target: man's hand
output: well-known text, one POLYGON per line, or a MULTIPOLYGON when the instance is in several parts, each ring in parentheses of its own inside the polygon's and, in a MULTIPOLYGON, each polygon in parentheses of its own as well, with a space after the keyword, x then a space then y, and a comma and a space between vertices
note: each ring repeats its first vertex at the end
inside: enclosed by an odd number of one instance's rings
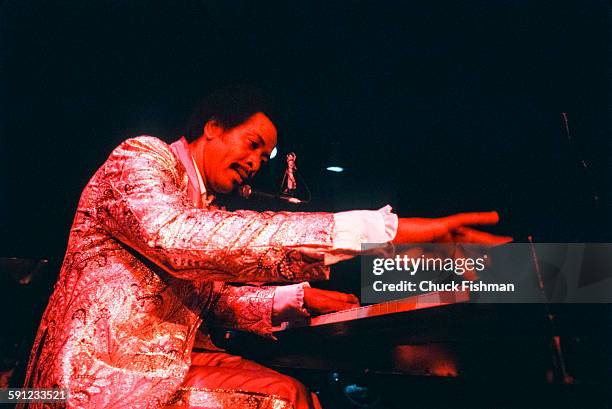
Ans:
POLYGON ((494 225, 500 220, 497 211, 486 212, 462 213, 440 218, 400 218, 398 224, 398 229, 395 238, 391 241, 395 244, 415 243, 438 242, 447 242, 478 243, 488 245, 498 245, 510 242, 514 239, 507 236, 499 236, 480 231, 466 226, 471 225, 494 225))
POLYGON ((355 295, 338 292, 306 287, 304 289, 304 308, 313 315, 317 315, 324 314, 347 309, 354 308, 359 306, 359 300, 355 295))

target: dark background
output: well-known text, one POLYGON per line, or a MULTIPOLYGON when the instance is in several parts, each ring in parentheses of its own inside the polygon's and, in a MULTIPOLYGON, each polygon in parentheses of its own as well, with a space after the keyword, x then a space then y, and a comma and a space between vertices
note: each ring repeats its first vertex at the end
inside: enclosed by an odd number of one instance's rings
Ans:
POLYGON ((61 262, 71 221, 82 187, 121 140, 141 134, 152 134, 170 142, 181 136, 181 126, 193 103, 221 85, 247 83, 263 87, 276 98, 283 114, 279 122, 279 155, 257 179, 257 186, 273 191, 283 173, 284 153, 297 151, 299 169, 314 195, 306 210, 338 210, 378 207, 390 202, 400 215, 435 216, 461 211, 498 209, 503 222, 491 231, 513 235, 520 242, 532 233, 538 242, 610 241, 610 109, 610 7, 606 2, 593 0, 536 1, 528 0, 502 1, 325 2, 167 1, 67 1, 5 0, 0 7, 0 111, 1 161, 0 256, 42 257, 61 262), (563 132, 561 112, 568 112, 572 141, 563 132), (341 163, 347 171, 335 175, 324 168, 341 163), (578 166, 581 159, 588 161, 589 171, 578 166))
MULTIPOLYGON (((0 308, 10 329, 0 339, 0 373, 15 368, 11 386, 19 386, 33 336, 65 250, 68 231, 82 188, 116 145, 127 138, 148 133, 170 142, 181 136, 182 126, 193 104, 214 89, 239 82, 263 87, 276 98, 282 114, 278 121, 280 154, 258 177, 254 186, 275 191, 284 170, 284 155, 293 149, 298 155, 297 167, 312 191, 313 201, 299 210, 339 210, 380 207, 390 202, 401 216, 438 216, 461 211, 499 209, 503 221, 490 231, 512 235, 522 243, 530 233, 539 242, 610 242, 611 238, 611 152, 612 115, 610 69, 612 12, 604 0, 572 0, 370 1, 248 2, 244 0, 126 1, 0 0, 0 260, 14 266, 3 257, 47 258, 51 262, 21 270, 42 272, 37 287, 19 285, 1 270, 0 308), (567 112, 572 137, 569 141, 562 127, 561 112, 567 112), (344 165, 346 172, 335 174, 324 170, 328 165, 344 165)), ((578 311, 579 322, 596 331, 590 342, 580 339, 583 352, 573 356, 593 379, 611 367, 608 338, 610 313, 595 315, 578 311)), ((339 283, 324 284, 347 291, 358 281, 356 260, 334 267, 339 283)), ((397 396, 453 397, 434 387, 416 383, 409 391, 403 383, 397 396)), ((459 393, 479 395, 486 387, 459 387, 459 393)), ((556 408, 567 399, 563 393, 551 401, 556 408)), ((527 394, 517 393, 521 408, 527 394)), ((589 407, 582 398, 573 407, 589 407)))

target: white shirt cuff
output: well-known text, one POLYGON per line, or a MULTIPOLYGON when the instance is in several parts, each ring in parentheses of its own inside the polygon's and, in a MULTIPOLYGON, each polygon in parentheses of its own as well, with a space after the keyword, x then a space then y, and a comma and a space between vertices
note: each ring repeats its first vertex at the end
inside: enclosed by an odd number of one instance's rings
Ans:
POLYGON ((290 321, 297 321, 309 316, 307 310, 303 308, 304 300, 304 287, 311 287, 306 281, 302 283, 279 286, 276 287, 273 300, 272 315, 272 319, 273 325, 278 325, 283 322, 290 321))
POLYGON ((396 214, 392 213, 392 207, 388 205, 376 211, 366 210, 359 210, 335 213, 334 218, 333 246, 331 252, 325 255, 325 264, 329 265, 352 257, 361 250, 361 244, 366 243, 385 243, 391 241, 396 235, 398 223, 398 218, 396 214))

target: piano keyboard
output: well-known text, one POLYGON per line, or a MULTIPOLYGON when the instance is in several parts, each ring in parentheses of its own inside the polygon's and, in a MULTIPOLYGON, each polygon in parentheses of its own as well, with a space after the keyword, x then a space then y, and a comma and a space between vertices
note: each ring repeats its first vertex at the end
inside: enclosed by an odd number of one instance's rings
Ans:
POLYGON ((273 331, 277 332, 292 328, 301 327, 311 327, 357 320, 367 318, 434 307, 451 304, 465 302, 469 301, 469 292, 433 292, 414 296, 392 301, 355 308, 313 317, 303 322, 293 323, 284 323, 280 326, 274 328, 273 331))

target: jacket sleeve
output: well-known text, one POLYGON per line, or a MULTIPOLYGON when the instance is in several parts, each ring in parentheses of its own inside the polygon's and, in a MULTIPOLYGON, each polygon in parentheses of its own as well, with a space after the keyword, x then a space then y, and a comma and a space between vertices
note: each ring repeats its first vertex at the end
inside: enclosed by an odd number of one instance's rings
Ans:
POLYGON ((125 141, 116 149, 90 182, 90 186, 95 192, 96 197, 93 216, 111 235, 178 278, 217 281, 250 282, 288 282, 327 279, 330 270, 324 263, 324 252, 333 247, 332 238, 334 219, 331 213, 227 211, 199 209, 192 206, 181 186, 186 183, 178 169, 179 164, 166 143, 151 137, 140 137, 125 141))
POLYGON ((276 286, 238 286, 230 285, 226 283, 216 282, 214 286, 215 299, 208 313, 210 320, 206 319, 207 325, 216 325, 228 328, 251 332, 266 336, 270 336, 272 331, 272 318, 273 302, 276 286))

